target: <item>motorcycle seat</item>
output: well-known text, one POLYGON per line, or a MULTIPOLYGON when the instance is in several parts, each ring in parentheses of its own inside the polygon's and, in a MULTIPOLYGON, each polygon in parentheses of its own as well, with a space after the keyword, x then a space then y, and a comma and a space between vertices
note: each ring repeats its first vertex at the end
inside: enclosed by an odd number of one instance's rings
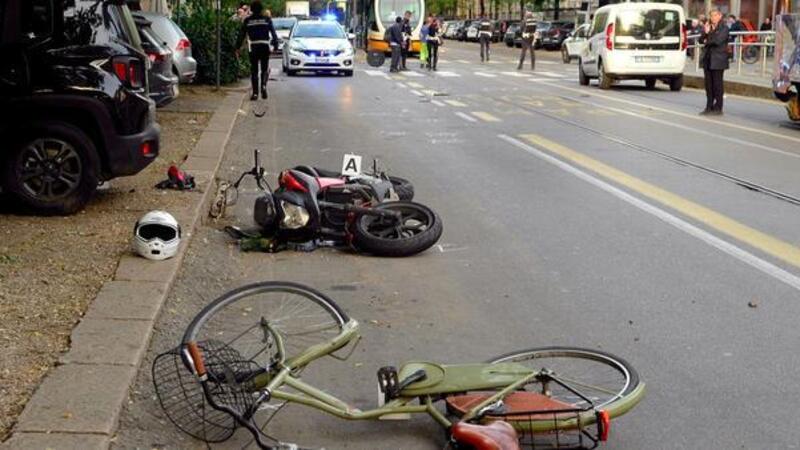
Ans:
POLYGON ((344 179, 336 178, 323 177, 319 177, 316 179, 321 190, 324 190, 329 187, 333 186, 337 186, 344 185, 345 183, 344 179))
POLYGON ((520 450, 519 439, 516 431, 509 423, 502 421, 497 421, 487 425, 480 425, 463 422, 459 422, 452 426, 451 431, 452 438, 459 444, 465 444, 470 446, 477 450, 520 450))
POLYGON ((301 171, 294 169, 290 169, 290 173, 295 180, 308 190, 308 192, 315 198, 320 189, 320 185, 317 181, 316 177, 307 174, 301 171))

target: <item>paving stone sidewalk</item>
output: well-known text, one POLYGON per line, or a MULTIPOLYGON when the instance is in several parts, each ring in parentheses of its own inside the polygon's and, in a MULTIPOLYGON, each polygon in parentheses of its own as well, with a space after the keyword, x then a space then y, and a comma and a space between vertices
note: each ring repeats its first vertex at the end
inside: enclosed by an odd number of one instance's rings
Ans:
POLYGON ((194 229, 205 213, 214 189, 214 177, 245 95, 240 92, 230 92, 219 104, 207 127, 182 167, 195 176, 198 187, 190 196, 182 209, 171 211, 183 228, 183 239, 178 255, 172 259, 156 262, 131 255, 122 256, 112 281, 105 283, 84 317, 72 333, 70 350, 61 357, 59 366, 46 377, 27 405, 14 428, 12 437, 0 446, 4 449, 107 449, 115 431, 120 412, 150 339, 154 323, 180 265, 194 229))

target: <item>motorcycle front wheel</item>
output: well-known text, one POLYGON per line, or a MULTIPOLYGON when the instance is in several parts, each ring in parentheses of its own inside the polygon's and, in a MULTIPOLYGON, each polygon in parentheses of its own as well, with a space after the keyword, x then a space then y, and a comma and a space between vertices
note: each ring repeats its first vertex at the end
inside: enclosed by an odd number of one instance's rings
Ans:
POLYGON ((400 219, 376 216, 365 214, 356 219, 354 225, 354 244, 360 250, 378 256, 400 257, 413 255, 428 249, 437 242, 443 231, 443 225, 440 217, 432 210, 426 206, 418 203, 401 201, 376 205, 376 209, 388 210, 400 213, 400 219))

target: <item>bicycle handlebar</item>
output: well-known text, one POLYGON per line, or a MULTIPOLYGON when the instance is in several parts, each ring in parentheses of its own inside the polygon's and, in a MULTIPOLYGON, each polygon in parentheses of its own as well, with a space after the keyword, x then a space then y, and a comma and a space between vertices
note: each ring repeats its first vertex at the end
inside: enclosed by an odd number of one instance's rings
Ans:
POLYGON ((192 341, 187 344, 187 348, 192 359, 197 375, 201 378, 205 377, 206 373, 206 368, 204 363, 202 351, 199 347, 196 342, 192 341))

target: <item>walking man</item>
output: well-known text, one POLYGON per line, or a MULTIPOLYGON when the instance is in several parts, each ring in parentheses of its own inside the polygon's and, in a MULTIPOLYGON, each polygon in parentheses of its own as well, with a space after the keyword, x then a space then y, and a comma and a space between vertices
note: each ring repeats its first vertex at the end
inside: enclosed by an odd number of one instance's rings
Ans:
POLYGON ((701 57, 702 66, 704 71, 705 90, 707 99, 706 108, 699 114, 704 115, 722 115, 724 91, 723 76, 724 72, 729 66, 727 49, 729 34, 728 26, 722 20, 722 13, 718 10, 712 10, 709 16, 709 22, 704 25, 704 29, 699 41, 704 45, 701 57))
POLYGON ((481 62, 489 61, 490 53, 490 43, 492 38, 493 26, 492 22, 484 16, 481 16, 478 22, 478 33, 480 45, 480 52, 481 62))
POLYGON ((259 91, 263 99, 268 99, 267 84, 269 76, 270 38, 273 47, 277 52, 278 38, 271 18, 263 14, 263 6, 260 0, 254 0, 250 6, 251 15, 244 19, 236 42, 235 51, 238 59, 239 51, 246 36, 250 44, 249 59, 250 57, 252 94, 250 100, 254 101, 258 99, 259 91))
POLYGON ((399 72, 401 60, 401 55, 403 42, 402 27, 402 17, 397 16, 393 25, 388 29, 389 39, 389 44, 391 51, 391 58, 390 73, 399 72))
POLYGON ((522 46, 521 55, 517 69, 518 70, 522 70, 525 60, 526 52, 530 51, 531 61, 531 70, 535 70, 535 51, 534 47, 536 34, 536 22, 531 11, 526 11, 524 20, 521 25, 522 29, 522 46))
POLYGON ((406 64, 407 58, 410 52, 412 29, 410 23, 413 13, 410 11, 405 11, 403 18, 402 25, 401 29, 403 37, 402 54, 402 64, 400 70, 406 71, 407 70, 406 64))

